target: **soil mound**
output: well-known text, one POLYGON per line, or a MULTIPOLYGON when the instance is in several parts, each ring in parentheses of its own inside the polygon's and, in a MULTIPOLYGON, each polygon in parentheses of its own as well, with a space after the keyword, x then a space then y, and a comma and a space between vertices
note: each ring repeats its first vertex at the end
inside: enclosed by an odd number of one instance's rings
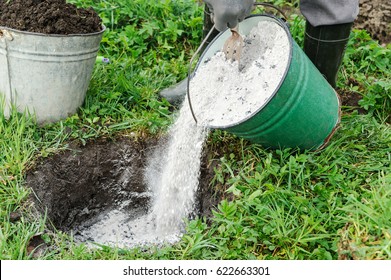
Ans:
POLYGON ((74 34, 84 34, 102 31, 101 20, 97 13, 91 8, 86 9, 78 8, 72 4, 66 3, 66 0, 12 0, 8 4, 6 0, 0 0, 0 26, 7 27, 23 31, 34 32, 48 34, 59 34, 63 35, 74 34))

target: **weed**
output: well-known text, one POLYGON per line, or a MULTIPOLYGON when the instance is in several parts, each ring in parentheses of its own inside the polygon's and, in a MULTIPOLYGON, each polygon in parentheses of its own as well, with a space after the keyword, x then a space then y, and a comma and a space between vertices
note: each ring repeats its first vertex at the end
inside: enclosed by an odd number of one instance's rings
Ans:
POLYGON ((351 39, 348 44, 344 59, 346 75, 360 85, 354 88, 364 97, 359 103, 363 108, 381 119, 390 121, 391 109, 391 69, 390 65, 391 59, 391 45, 384 47, 380 46, 377 42, 372 40, 368 33, 364 30, 354 30, 351 39))

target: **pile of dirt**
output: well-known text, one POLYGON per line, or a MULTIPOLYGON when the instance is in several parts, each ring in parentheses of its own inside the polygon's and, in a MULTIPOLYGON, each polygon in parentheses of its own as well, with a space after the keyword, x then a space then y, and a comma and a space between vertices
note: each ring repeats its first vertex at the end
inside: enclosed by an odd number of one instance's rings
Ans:
POLYGON ((358 17, 355 23, 355 28, 360 29, 364 29, 368 31, 374 39, 379 40, 380 43, 386 44, 391 43, 391 1, 387 0, 360 0, 360 12, 358 17))
POLYGON ((102 30, 101 20, 97 13, 91 8, 86 9, 78 8, 72 4, 66 3, 66 0, 14 0, 10 1, 4 0, 0 0, 0 26, 7 27, 23 31, 34 32, 48 34, 59 34, 63 35, 74 34, 85 34, 97 32, 102 30))

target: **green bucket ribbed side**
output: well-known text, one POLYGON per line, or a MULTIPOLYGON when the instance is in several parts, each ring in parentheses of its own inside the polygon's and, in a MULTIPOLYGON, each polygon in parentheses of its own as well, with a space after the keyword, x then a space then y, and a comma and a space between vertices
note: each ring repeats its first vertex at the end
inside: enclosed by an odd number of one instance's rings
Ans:
POLYGON ((296 43, 292 39, 293 45, 292 59, 286 76, 282 84, 274 96, 265 107, 256 114, 247 120, 232 127, 224 129, 238 136, 267 147, 275 148, 286 147, 298 147, 304 149, 315 149, 322 145, 331 133, 338 122, 339 118, 339 101, 335 91, 328 83, 296 43))

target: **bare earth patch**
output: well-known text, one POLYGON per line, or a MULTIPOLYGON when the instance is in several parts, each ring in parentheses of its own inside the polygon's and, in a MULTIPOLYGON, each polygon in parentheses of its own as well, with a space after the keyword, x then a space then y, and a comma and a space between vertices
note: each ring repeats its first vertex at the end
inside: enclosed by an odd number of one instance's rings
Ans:
MULTIPOLYGON (((126 231, 132 226, 136 226, 140 219, 149 211, 151 194, 144 179, 144 172, 146 165, 146 159, 158 143, 156 139, 137 140, 128 137, 115 140, 100 139, 89 143, 85 146, 73 144, 69 150, 45 159, 26 175, 26 184, 33 190, 32 199, 42 214, 46 213, 51 223, 59 230, 71 233, 80 241, 95 241, 93 236, 84 236, 80 231, 92 227, 100 222, 104 216, 115 211, 125 213, 124 222, 117 231, 126 231)), ((211 211, 220 200, 213 196, 213 191, 209 186, 214 174, 212 166, 208 166, 206 153, 201 170, 201 175, 197 194, 196 209, 191 218, 197 216, 207 217, 211 215, 211 211)))

